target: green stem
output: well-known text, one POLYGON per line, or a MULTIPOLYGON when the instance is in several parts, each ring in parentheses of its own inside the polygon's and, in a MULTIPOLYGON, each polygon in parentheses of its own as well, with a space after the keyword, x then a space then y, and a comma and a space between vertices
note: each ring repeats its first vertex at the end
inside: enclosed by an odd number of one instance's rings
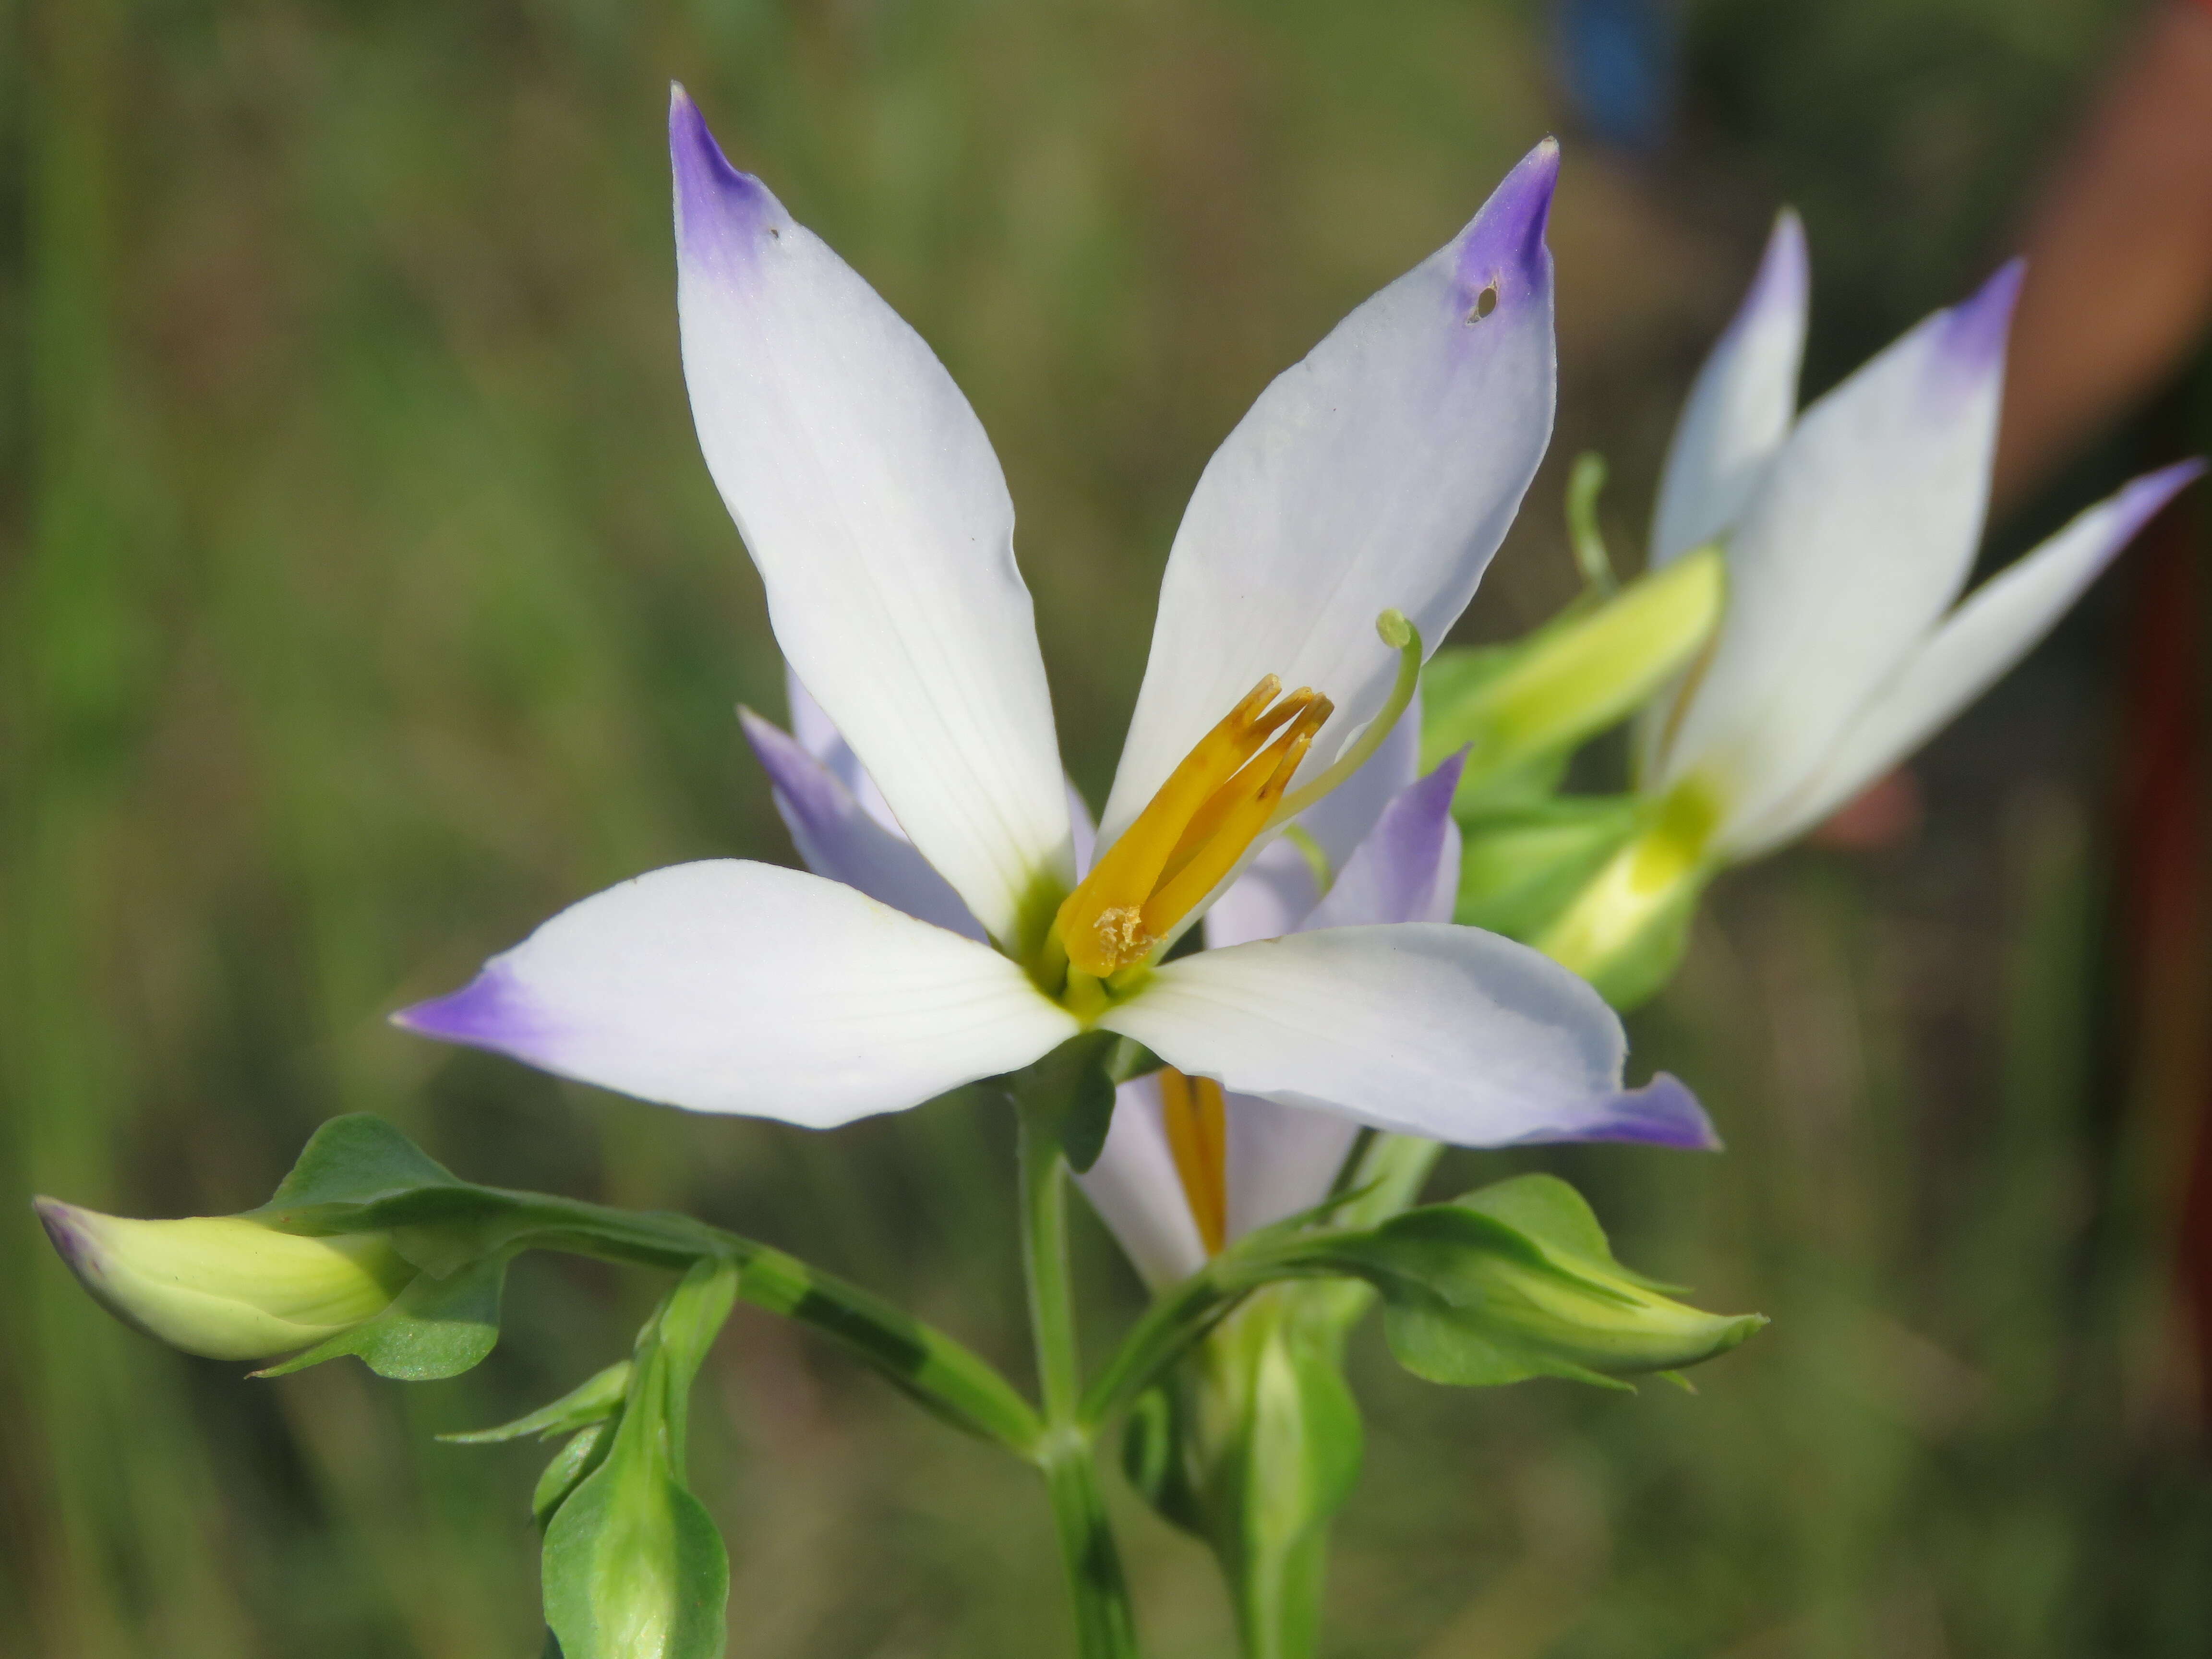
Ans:
POLYGON ((1020 1183, 1024 1260, 1045 1425, 1034 1455, 1045 1474, 1075 1617, 1081 1659, 1134 1659, 1139 1650, 1128 1591, 1105 1510, 1091 1437, 1082 1420, 1080 1367, 1066 1246, 1066 1164, 1060 1143, 1034 1109, 1020 1112, 1020 1183))
MULTIPOLYGON (((511 1205, 501 1230, 514 1247, 547 1249, 683 1272, 702 1258, 721 1257, 737 1264, 739 1297, 830 1337, 942 1419, 1036 1459, 1043 1429, 1036 1413, 995 1368, 954 1339, 862 1289, 771 1247, 678 1214, 630 1212, 545 1194, 471 1188, 511 1205)), ((445 1196, 434 1188, 426 1197, 434 1205, 445 1196)))

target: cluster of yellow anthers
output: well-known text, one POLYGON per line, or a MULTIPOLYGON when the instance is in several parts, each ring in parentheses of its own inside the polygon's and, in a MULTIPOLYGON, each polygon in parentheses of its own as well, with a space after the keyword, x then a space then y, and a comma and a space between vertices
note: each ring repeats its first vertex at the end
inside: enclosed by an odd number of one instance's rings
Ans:
POLYGON ((1419 635, 1402 614, 1390 610, 1377 618, 1377 634, 1401 655, 1398 681, 1382 710, 1345 754, 1313 781, 1292 792, 1290 786, 1334 705, 1309 686, 1283 695, 1279 677, 1267 675, 1182 759, 1151 800, 1060 908, 1053 931, 1072 971, 1099 980, 1144 963, 1237 866, 1258 837, 1331 791, 1370 757, 1411 701, 1422 659, 1419 635))

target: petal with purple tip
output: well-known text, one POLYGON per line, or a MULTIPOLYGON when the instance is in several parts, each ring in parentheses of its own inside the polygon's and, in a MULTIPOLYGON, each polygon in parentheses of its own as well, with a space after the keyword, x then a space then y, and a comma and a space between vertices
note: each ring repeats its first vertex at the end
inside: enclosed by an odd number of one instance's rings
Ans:
POLYGON ((1164 964, 1129 1000, 1110 1009, 1099 1024, 1137 1039, 1185 1073, 1218 1079, 1226 1089, 1456 1145, 1481 1146, 1607 1135, 1609 1123, 1641 1130, 1642 1120, 1619 1111, 1626 1040, 1619 1018, 1583 980, 1529 948, 1480 930, 1430 923, 1333 928, 1194 955, 1164 964))
POLYGON ((1171 548, 1144 684, 1102 825, 1102 844, 1110 844, 1198 739, 1265 674, 1322 690, 1338 709, 1307 762, 1308 775, 1328 763, 1384 703, 1398 663, 1376 635, 1376 617, 1387 608, 1404 611, 1432 651, 1468 604, 1549 441, 1555 394, 1551 260, 1542 237, 1558 168, 1558 148, 1547 140, 1516 167, 1459 238, 1351 313, 1308 356, 1271 384, 1207 465, 1171 548))
POLYGON ((2018 280, 2009 266, 1962 306, 1925 320, 1810 407, 1771 465, 1727 544, 1729 599, 1720 630, 1654 781, 1662 787, 1695 773, 1724 805, 1717 845, 1804 788, 1865 699, 1895 672, 1960 591, 1981 534, 2002 379, 2004 331, 2018 280))
POLYGON ((911 916, 985 943, 984 931, 953 890, 911 844, 870 816, 826 763, 806 752, 798 741, 748 709, 739 708, 741 723, 749 742, 771 780, 775 804, 802 860, 813 873, 845 884, 911 916))
POLYGON ((1017 966, 991 949, 903 915, 833 881, 770 866, 722 860, 659 869, 581 902, 553 918, 457 994, 400 1012, 394 1023, 421 1034, 499 1052, 553 1073, 663 1104, 824 1127, 914 1105, 967 1081, 1026 1066, 1077 1030, 1076 1021, 1036 991, 1017 966))
POLYGON ((998 462, 973 410, 925 342, 820 240, 795 222, 759 181, 731 167, 680 88, 671 105, 671 140, 677 185, 678 307, 685 376, 707 465, 763 579, 772 623, 787 659, 882 791, 899 825, 994 937, 1010 943, 1072 873, 1066 803, 1030 597, 1012 557, 1012 510, 998 462))
POLYGON ((2192 459, 2137 478, 2112 497, 2081 513, 2064 528, 1969 595, 1856 715, 1807 789, 1765 819, 1742 826, 1736 856, 1751 857, 1793 838, 1829 815, 1917 747, 2027 654, 2137 532, 2181 489, 2203 473, 2204 463, 2192 459))
POLYGON ((1795 410, 1808 300, 1808 261, 1802 227, 1795 214, 1785 209, 1778 217, 1762 262, 1741 306, 1699 371, 1670 444, 1656 506, 1650 554, 1652 566, 1662 565, 1709 541, 1735 522, 1767 463, 1788 435, 1795 410))

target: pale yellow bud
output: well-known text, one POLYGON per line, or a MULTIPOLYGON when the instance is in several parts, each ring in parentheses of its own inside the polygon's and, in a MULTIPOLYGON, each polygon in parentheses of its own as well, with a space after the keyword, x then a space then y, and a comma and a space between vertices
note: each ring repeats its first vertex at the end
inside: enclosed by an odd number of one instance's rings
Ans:
POLYGON ((163 1221, 116 1218, 40 1197, 34 1205, 58 1251, 92 1296, 124 1322, 185 1352, 223 1359, 259 1359, 301 1349, 362 1323, 385 1310, 416 1273, 380 1232, 313 1237, 286 1233, 244 1217, 198 1218, 163 1221))

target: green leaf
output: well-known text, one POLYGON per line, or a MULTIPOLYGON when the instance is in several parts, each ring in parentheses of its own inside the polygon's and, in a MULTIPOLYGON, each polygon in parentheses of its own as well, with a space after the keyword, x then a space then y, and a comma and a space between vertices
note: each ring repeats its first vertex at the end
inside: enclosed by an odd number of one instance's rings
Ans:
POLYGON ((1596 1215, 1583 1195, 1568 1182, 1550 1174, 1533 1173, 1504 1180, 1455 1199, 1455 1205, 1497 1218, 1557 1253, 1596 1264, 1644 1288, 1668 1294, 1683 1294, 1686 1288, 1644 1277, 1620 1265, 1611 1252, 1609 1242, 1596 1215))
POLYGON ((323 1205, 365 1203, 425 1186, 458 1186, 463 1184, 390 1124, 368 1114, 350 1114, 327 1121, 311 1137, 290 1171, 258 1214, 323 1205))
POLYGON ((1207 1530, 1205 1512, 1186 1455, 1190 1428, 1181 1408, 1182 1391, 1173 1385, 1162 1383, 1146 1391, 1132 1407, 1124 1423, 1121 1450, 1122 1470, 1131 1486, 1167 1522, 1194 1535, 1204 1538, 1207 1530))
POLYGON ((1060 1145, 1072 1169, 1079 1174, 1089 1170, 1103 1150, 1115 1104, 1115 1084, 1109 1069, 1123 1040, 1112 1031, 1093 1030, 1071 1038, 1013 1078, 1013 1091, 1018 1109, 1033 1115, 1060 1145))
POLYGON ((501 1425, 478 1431, 441 1434, 438 1439, 457 1444, 496 1443, 534 1434, 543 1439, 576 1431, 605 1420, 619 1411, 627 1390, 633 1364, 626 1358, 605 1368, 568 1393, 545 1406, 501 1425))
POLYGON ((358 1355, 380 1376, 406 1381, 441 1380, 466 1372, 487 1357, 497 1341, 501 1299, 507 1258, 503 1254, 481 1259, 441 1279, 421 1273, 383 1313, 256 1376, 280 1376, 348 1354, 358 1355))

